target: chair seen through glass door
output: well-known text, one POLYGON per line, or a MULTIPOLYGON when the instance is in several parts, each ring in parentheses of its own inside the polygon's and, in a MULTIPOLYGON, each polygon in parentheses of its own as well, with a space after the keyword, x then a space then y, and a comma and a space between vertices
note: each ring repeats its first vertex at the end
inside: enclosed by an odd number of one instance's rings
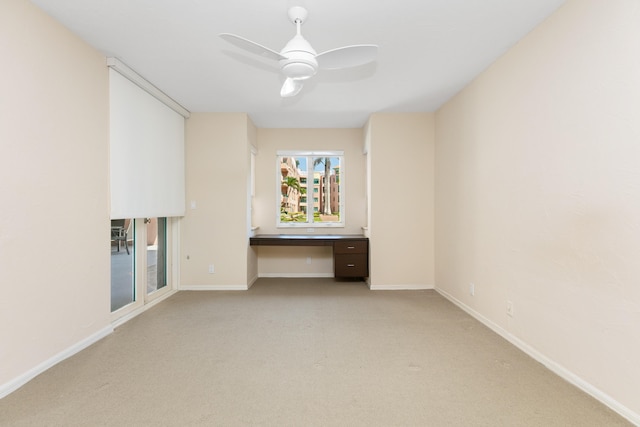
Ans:
POLYGON ((149 219, 139 219, 113 220, 111 236, 111 311, 113 312, 136 302, 143 300, 149 295, 167 286, 167 218, 151 218, 149 219), (124 239, 117 234, 128 227, 129 231, 124 239), (136 285, 140 283, 146 283, 146 287, 140 288, 136 285), (144 254, 138 252, 144 250, 144 254))

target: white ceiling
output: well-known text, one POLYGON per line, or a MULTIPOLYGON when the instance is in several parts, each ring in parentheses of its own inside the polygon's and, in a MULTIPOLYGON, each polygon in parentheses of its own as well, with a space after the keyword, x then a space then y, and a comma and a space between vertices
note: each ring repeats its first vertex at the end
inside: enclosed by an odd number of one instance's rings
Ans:
POLYGON ((106 56, 116 56, 191 112, 247 112, 258 127, 270 128, 361 127, 372 112, 428 112, 436 110, 525 35, 563 4, 564 0, 182 0, 31 0, 106 56), (287 11, 292 5, 308 8, 309 15, 301 31, 317 52, 354 44, 379 44, 379 54, 376 62, 346 70, 320 71, 296 98, 283 99, 278 95, 284 78, 279 74, 277 63, 243 51, 219 38, 221 32, 234 33, 277 51, 295 34, 295 26, 288 20, 287 11))

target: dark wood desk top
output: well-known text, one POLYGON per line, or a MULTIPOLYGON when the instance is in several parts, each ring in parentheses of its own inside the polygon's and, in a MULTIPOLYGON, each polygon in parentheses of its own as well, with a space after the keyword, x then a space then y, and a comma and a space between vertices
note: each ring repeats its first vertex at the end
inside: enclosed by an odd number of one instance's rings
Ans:
POLYGON ((362 235, 338 235, 306 234, 302 235, 296 234, 263 234, 250 237, 250 246, 258 246, 262 245, 267 246, 333 246, 336 241, 351 240, 368 240, 368 238, 362 235))

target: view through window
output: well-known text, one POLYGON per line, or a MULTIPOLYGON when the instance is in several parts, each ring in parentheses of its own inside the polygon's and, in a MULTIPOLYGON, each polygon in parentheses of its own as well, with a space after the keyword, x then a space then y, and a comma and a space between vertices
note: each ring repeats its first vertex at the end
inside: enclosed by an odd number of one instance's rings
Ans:
POLYGON ((279 207, 278 226, 339 226, 344 225, 343 206, 344 199, 343 195, 344 189, 343 177, 344 169, 344 158, 342 152, 333 151, 329 152, 278 152, 279 200, 279 207))

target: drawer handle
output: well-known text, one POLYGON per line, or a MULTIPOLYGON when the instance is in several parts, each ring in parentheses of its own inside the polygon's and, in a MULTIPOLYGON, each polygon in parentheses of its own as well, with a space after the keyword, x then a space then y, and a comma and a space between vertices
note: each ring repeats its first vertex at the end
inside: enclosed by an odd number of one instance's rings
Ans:
POLYGON ((347 267, 355 267, 355 264, 347 264, 347 267))
POLYGON ((347 249, 355 249, 355 246, 348 246, 347 249))

